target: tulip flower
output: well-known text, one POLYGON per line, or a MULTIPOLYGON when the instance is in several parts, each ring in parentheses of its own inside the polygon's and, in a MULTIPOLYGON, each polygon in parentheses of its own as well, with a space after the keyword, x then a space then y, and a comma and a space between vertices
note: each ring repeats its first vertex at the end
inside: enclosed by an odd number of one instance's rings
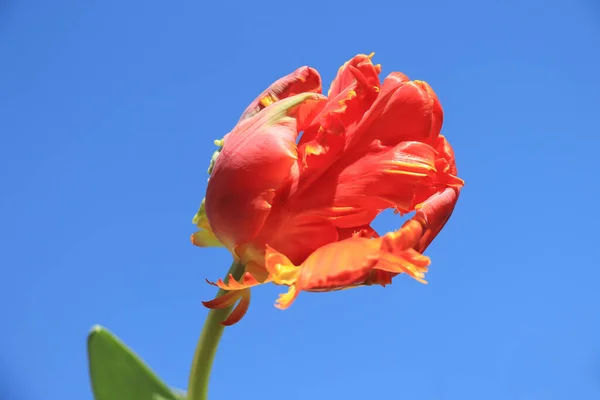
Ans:
POLYGON ((423 283, 431 259, 422 254, 445 225, 452 213, 464 183, 458 176, 452 147, 440 133, 443 117, 442 107, 432 88, 423 81, 411 80, 403 73, 393 72, 380 82, 381 67, 372 63, 372 55, 357 55, 340 68, 326 96, 321 93, 321 80, 317 71, 305 66, 274 83, 250 104, 233 130, 217 143, 219 149, 213 157, 205 200, 195 219, 200 230, 192 236, 192 243, 202 247, 220 245, 228 249, 242 270, 238 276, 212 283, 222 289, 222 295, 203 304, 208 308, 217 309, 237 306, 222 323, 228 325, 238 322, 248 310, 251 287, 267 283, 287 286, 289 291, 278 298, 276 306, 282 309, 288 308, 302 291, 324 292, 370 285, 387 286, 398 275, 405 274, 423 283), (402 215, 414 212, 413 216, 396 231, 380 234, 370 226, 376 216, 385 209, 392 209, 402 215))

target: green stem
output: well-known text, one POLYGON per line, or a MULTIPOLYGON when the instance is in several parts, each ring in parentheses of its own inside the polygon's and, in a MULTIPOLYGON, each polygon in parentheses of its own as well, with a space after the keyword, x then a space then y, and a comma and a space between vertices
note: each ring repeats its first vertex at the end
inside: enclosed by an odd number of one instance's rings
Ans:
MULTIPOLYGON (((233 306, 222 309, 214 309, 210 310, 206 319, 196 348, 190 373, 187 396, 187 400, 207 400, 208 396, 208 384, 213 363, 224 328, 225 327, 219 323, 225 320, 232 310, 233 306)), ((231 274, 236 280, 240 279, 244 271, 244 266, 234 260, 226 276, 227 278, 231 274)), ((217 297, 227 292, 221 289, 217 293, 217 297)))

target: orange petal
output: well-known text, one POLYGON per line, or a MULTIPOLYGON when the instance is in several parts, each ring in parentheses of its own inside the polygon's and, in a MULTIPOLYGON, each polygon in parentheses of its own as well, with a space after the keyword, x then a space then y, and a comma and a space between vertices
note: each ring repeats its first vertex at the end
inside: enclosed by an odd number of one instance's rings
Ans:
POLYGON ((215 164, 208 184, 206 196, 206 215, 215 234, 230 250, 254 237, 262 227, 269 213, 277 191, 289 177, 291 168, 297 158, 296 145, 296 137, 312 117, 313 111, 317 112, 326 99, 318 94, 306 93, 287 98, 271 105, 258 114, 239 123, 234 130, 225 137, 223 148, 215 164))
POLYGON ((427 273, 427 268, 430 263, 430 259, 413 249, 409 249, 397 254, 386 253, 382 255, 374 267, 374 269, 392 273, 395 274, 405 273, 422 283, 426 284, 428 282, 424 280, 425 271, 427 273))
POLYGON ((239 292, 228 292, 210 301, 202 302, 205 307, 212 309, 221 309, 229 307, 234 305, 239 299, 241 295, 239 292))
POLYGON ((204 306, 210 309, 222 309, 234 306, 239 299, 239 303, 225 320, 221 322, 222 325, 227 326, 233 325, 241 320, 248 310, 250 301, 250 289, 244 289, 244 290, 228 292, 210 301, 202 302, 204 306))
POLYGON ((267 251, 266 266, 273 276, 273 282, 290 286, 290 292, 282 297, 277 303, 279 308, 286 308, 291 304, 301 290, 314 292, 331 291, 366 285, 379 284, 383 286, 390 283, 392 277, 400 273, 406 273, 422 282, 430 260, 413 249, 423 234, 423 226, 419 220, 410 220, 399 231, 390 233, 380 238, 370 239, 357 236, 321 247, 314 252, 298 267, 293 266, 285 256, 271 249, 267 251), (286 279, 279 279, 285 275, 286 279))
POLYGON ((274 82, 253 101, 242 114, 240 121, 252 117, 267 106, 275 102, 292 96, 297 94, 310 92, 317 93, 321 93, 321 80, 317 71, 311 67, 304 66, 296 70, 290 74, 274 82))
POLYGON ((241 291, 241 296, 239 304, 237 306, 224 321, 220 323, 225 326, 230 326, 240 321, 244 317, 248 310, 250 302, 251 296, 251 291, 248 289, 244 289, 246 290, 241 291))
POLYGON ((226 284, 223 279, 219 279, 216 283, 206 280, 210 284, 216 286, 224 290, 231 291, 236 291, 245 289, 262 284, 269 280, 268 278, 264 281, 259 281, 250 273, 246 272, 238 282, 235 278, 230 274, 228 278, 228 282, 226 284))

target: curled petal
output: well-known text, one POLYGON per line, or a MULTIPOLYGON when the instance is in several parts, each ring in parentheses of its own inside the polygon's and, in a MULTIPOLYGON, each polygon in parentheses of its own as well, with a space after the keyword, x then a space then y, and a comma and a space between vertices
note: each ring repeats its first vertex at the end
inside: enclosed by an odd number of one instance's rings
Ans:
POLYGON ((244 290, 240 291, 241 295, 240 301, 238 304, 230 314, 225 320, 220 323, 225 326, 230 326, 235 324, 241 320, 245 315, 248 311, 251 297, 251 292, 248 288, 244 290))
POLYGON ((269 213, 277 191, 283 184, 290 174, 291 167, 297 158, 296 145, 296 137, 321 106, 325 98, 319 95, 309 93, 294 96, 274 103, 258 114, 241 122, 224 140, 223 148, 215 164, 208 184, 206 198, 206 215, 215 234, 231 251, 239 244, 247 242, 257 234, 263 225, 269 213))
POLYGON ((321 80, 317 71, 311 67, 304 66, 296 70, 292 73, 274 82, 253 101, 242 114, 240 121, 249 118, 253 116, 269 105, 277 101, 302 93, 321 93, 321 80))
POLYGON ((426 224, 426 229, 422 237, 416 245, 414 249, 422 253, 426 249, 439 233, 448 221, 454 209, 459 196, 459 188, 450 187, 433 195, 425 201, 417 205, 415 217, 421 219, 426 224))
POLYGON ((221 309, 233 306, 239 301, 237 305, 230 314, 221 324, 225 326, 230 326, 240 321, 246 313, 249 307, 251 295, 249 288, 244 290, 228 292, 210 301, 202 302, 204 306, 210 309, 221 309))
POLYGON ((290 291, 278 299, 276 306, 283 309, 289 307, 300 291, 324 292, 345 289, 360 286, 378 284, 384 286, 390 283, 393 276, 402 273, 406 273, 421 282, 430 262, 428 258, 414 250, 424 231, 423 225, 420 220, 414 219, 407 222, 401 229, 378 238, 371 239, 356 235, 351 238, 329 244, 318 249, 313 253, 300 265, 296 266, 284 255, 270 248, 267 249, 266 266, 270 273, 274 283, 290 286, 290 291))
POLYGON ((236 292, 229 292, 221 295, 210 301, 202 302, 205 307, 212 309, 221 309, 229 307, 235 305, 240 298, 240 294, 236 292))

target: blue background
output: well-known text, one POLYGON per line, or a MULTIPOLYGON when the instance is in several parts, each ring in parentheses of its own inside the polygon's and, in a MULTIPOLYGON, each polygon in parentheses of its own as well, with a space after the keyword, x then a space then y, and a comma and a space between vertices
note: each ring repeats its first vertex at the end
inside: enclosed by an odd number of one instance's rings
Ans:
MULTIPOLYGON (((220 277, 231 262, 224 249, 201 249, 191 246, 192 220, 205 190, 212 141, 230 130, 247 104, 271 82, 305 64, 319 69, 326 89, 341 64, 356 54, 373 51, 385 74, 397 69, 432 84, 446 112, 443 131, 455 148, 460 175, 467 183, 451 221, 427 252, 433 261, 426 286, 402 276, 386 289, 373 287, 328 294, 302 294, 287 312, 272 307, 281 287, 267 286, 254 291, 252 308, 242 322, 226 331, 213 371, 211 398, 298 399, 600 399, 600 248, 598 241, 600 164, 598 118, 600 102, 600 3, 589 1, 301 1, 221 2, 189 1, 6 1, 0 5, 0 264, 2 269, 0 351, 1 399, 91 400, 86 367, 85 338, 92 324, 104 324, 136 350, 171 385, 185 389, 193 350, 206 313, 199 301, 213 298, 214 290, 203 281, 220 277)), ((388 212, 374 224, 382 231, 394 230, 401 222, 388 212)))

